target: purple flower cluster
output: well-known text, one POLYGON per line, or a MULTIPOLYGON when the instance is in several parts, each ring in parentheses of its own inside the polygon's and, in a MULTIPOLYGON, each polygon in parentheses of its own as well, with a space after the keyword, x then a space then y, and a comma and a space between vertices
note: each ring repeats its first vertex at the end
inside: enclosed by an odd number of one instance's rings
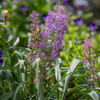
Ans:
POLYGON ((74 14, 74 10, 72 6, 68 3, 68 0, 52 0, 52 3, 55 5, 60 1, 61 4, 66 8, 73 14, 74 14))
POLYGON ((28 44, 28 47, 30 47, 32 51, 29 51, 31 52, 27 55, 29 55, 28 58, 28 62, 31 62, 32 63, 37 57, 36 53, 39 52, 37 51, 41 49, 39 48, 43 46, 41 45, 42 43, 36 40, 40 39, 39 38, 38 31, 39 33, 38 29, 40 28, 39 21, 39 16, 38 18, 39 14, 35 11, 33 11, 30 15, 30 19, 32 23, 31 22, 30 28, 31 26, 30 30, 32 33, 30 37, 31 41, 32 42, 28 44))
POLYGON ((48 15, 45 20, 46 21, 46 25, 41 28, 44 30, 42 34, 43 34, 45 39, 45 36, 48 42, 46 48, 49 52, 49 59, 53 60, 54 61, 58 58, 57 55, 58 55, 60 50, 64 48, 62 45, 62 41, 64 38, 64 32, 67 31, 67 22, 66 17, 67 19, 67 14, 65 10, 64 11, 63 7, 58 7, 57 5, 53 8, 57 11, 55 12, 50 11, 49 10, 48 15))
POLYGON ((96 71, 99 69, 95 67, 95 60, 93 58, 94 54, 93 43, 90 43, 92 42, 88 39, 85 39, 84 42, 83 46, 82 44, 82 49, 83 51, 84 49, 83 54, 85 58, 85 59, 82 60, 83 65, 88 65, 86 64, 90 65, 90 69, 89 67, 88 70, 85 72, 89 75, 90 75, 89 79, 89 83, 92 85, 94 86, 92 87, 97 86, 96 80, 99 78, 96 76, 96 71))
POLYGON ((30 26, 31 26, 31 30, 32 34, 30 37, 31 41, 32 42, 28 44, 28 48, 29 47, 31 48, 31 52, 29 54, 28 60, 29 62, 33 62, 37 57, 40 58, 41 58, 40 67, 41 65, 42 75, 45 79, 46 75, 46 71, 47 72, 45 68, 47 67, 45 66, 50 66, 52 61, 53 61, 57 60, 59 52, 59 51, 63 49, 65 47, 62 45, 62 41, 64 38, 64 34, 66 30, 67 32, 67 12, 62 8, 64 7, 58 7, 56 4, 55 8, 54 6, 55 12, 49 11, 47 17, 45 19, 46 25, 40 25, 39 22, 39 17, 38 19, 39 14, 35 11, 34 11, 30 14, 31 22, 32 22, 30 26))

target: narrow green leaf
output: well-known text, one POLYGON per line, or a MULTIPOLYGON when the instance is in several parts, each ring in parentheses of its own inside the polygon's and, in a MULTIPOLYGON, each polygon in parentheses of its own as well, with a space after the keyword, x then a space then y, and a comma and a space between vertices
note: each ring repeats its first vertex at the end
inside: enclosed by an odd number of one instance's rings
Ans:
POLYGON ((14 93, 12 92, 5 92, 5 93, 1 95, 0 100, 7 100, 12 97, 14 93))
POLYGON ((80 61, 81 60, 75 59, 74 59, 71 64, 69 68, 65 78, 65 82, 63 91, 62 98, 61 100, 63 100, 65 91, 66 91, 67 86, 71 76, 73 71, 74 71, 76 67, 80 61), (68 74, 68 75, 67 76, 67 74, 68 74))
POLYGON ((89 94, 92 99, 93 97, 93 100, 100 100, 98 94, 94 91, 89 92, 91 93, 87 93, 89 94))
POLYGON ((12 47, 18 44, 19 42, 19 37, 16 37, 14 38, 9 42, 11 47, 12 47))
MULTIPOLYGON (((30 73, 31 71, 30 76, 30 81, 33 82, 33 80, 34 80, 32 76, 36 76, 34 78, 38 77, 37 70, 39 70, 39 64, 40 58, 37 58, 33 63, 31 68, 30 69, 30 73), (34 70, 35 70, 35 71, 34 72, 34 70)), ((39 86, 39 82, 36 82, 34 86, 34 90, 35 98, 37 100, 38 96, 37 95, 37 91, 39 94, 39 88, 40 90, 39 86), (35 85, 36 85, 36 86, 35 87, 35 85)), ((30 87, 31 89, 33 88, 31 87, 30 87)), ((42 82, 41 85, 43 84, 42 82)), ((42 92, 43 92, 43 91, 42 90, 42 92)))
POLYGON ((16 100, 17 94, 21 86, 19 85, 16 89, 15 91, 13 100, 16 100))
MULTIPOLYGON (((60 66, 61 60, 62 59, 58 58, 55 63, 56 63, 57 66, 55 68, 55 73, 56 79, 58 82, 61 78, 61 72, 60 74, 61 71, 60 66)), ((60 80, 59 85, 62 86, 63 86, 63 84, 60 80)))
POLYGON ((18 73, 16 74, 18 74, 18 78, 20 82, 24 82, 25 80, 25 71, 24 60, 18 60, 18 63, 15 65, 18 66, 17 69, 18 73))
POLYGON ((13 35, 11 33, 7 33, 5 36, 5 40, 7 41, 11 41, 13 39, 13 35))
POLYGON ((14 71, 8 67, 0 67, 0 70, 5 69, 3 70, 7 69, 11 71, 12 72, 14 71))
POLYGON ((3 21, 1 24, 0 22, 0 27, 4 27, 4 28, 9 26, 5 25, 4 25, 3 21))
POLYGON ((29 50, 27 48, 19 47, 14 48, 21 54, 26 57, 28 57, 29 50))

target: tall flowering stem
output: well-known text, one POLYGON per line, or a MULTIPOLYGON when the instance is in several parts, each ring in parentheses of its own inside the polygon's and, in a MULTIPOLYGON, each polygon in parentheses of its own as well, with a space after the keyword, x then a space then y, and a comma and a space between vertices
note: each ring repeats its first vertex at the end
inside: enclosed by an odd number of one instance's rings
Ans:
MULTIPOLYGON (((6 23, 8 16, 8 12, 9 11, 5 10, 4 15, 4 25, 6 25, 6 23)), ((4 29, 6 27, 4 27, 0 29, 0 31, 4 29)))
MULTIPOLYGON (((31 22, 32 22, 30 26, 32 27, 30 28, 32 35, 30 37, 31 41, 32 42, 28 44, 28 47, 32 49, 31 50, 27 59, 30 64, 31 65, 33 61, 37 58, 40 58, 41 59, 40 66, 39 70, 37 71, 38 77, 37 76, 34 80, 34 82, 38 82, 40 78, 40 80, 42 80, 46 78, 47 77, 46 75, 47 71, 46 68, 51 66, 51 63, 56 60, 57 60, 59 52, 65 47, 62 44, 62 40, 64 40, 64 34, 67 30, 67 13, 64 9, 63 7, 59 7, 57 4, 54 8, 55 10, 54 12, 50 11, 49 11, 47 16, 45 20, 46 24, 44 25, 40 25, 39 22, 39 16, 38 18, 39 14, 35 11, 34 11, 30 14, 30 18, 31 22)), ((40 99, 43 100, 43 99, 44 98, 40 99)), ((41 83, 43 83, 42 81, 41 83)), ((43 84, 42 85, 43 87, 43 84)))
POLYGON ((97 83, 96 82, 98 78, 96 75, 96 71, 99 69, 95 67, 94 53, 93 44, 94 43, 90 43, 92 42, 88 39, 86 39, 85 38, 84 43, 82 46, 82 50, 84 50, 83 53, 85 59, 82 60, 83 65, 87 66, 88 64, 89 66, 89 67, 87 71, 86 72, 89 76, 89 84, 93 86, 93 87, 97 87, 97 83))

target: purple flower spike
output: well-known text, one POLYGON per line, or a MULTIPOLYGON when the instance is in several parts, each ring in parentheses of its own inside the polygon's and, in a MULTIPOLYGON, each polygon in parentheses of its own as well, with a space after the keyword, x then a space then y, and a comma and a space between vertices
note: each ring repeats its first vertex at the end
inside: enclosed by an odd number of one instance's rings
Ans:
POLYGON ((83 24, 84 20, 85 19, 81 18, 76 20, 75 21, 76 25, 79 26, 83 24))
POLYGON ((95 29, 95 25, 90 24, 89 27, 90 31, 94 31, 95 29))

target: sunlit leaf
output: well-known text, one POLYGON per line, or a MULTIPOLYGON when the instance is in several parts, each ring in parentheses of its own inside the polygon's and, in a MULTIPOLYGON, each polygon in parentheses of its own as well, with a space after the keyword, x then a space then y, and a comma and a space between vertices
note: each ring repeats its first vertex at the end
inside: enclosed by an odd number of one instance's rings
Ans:
POLYGON ((94 91, 89 92, 91 93, 87 93, 89 94, 92 99, 93 97, 93 100, 100 100, 98 94, 94 91))
POLYGON ((66 91, 67 86, 71 76, 76 67, 80 61, 81 60, 75 59, 74 59, 71 64, 67 73, 66 75, 68 76, 65 77, 65 82, 63 91, 62 98, 61 100, 63 100, 65 91, 66 91), (69 75, 67 75, 67 74, 68 74, 69 75))

